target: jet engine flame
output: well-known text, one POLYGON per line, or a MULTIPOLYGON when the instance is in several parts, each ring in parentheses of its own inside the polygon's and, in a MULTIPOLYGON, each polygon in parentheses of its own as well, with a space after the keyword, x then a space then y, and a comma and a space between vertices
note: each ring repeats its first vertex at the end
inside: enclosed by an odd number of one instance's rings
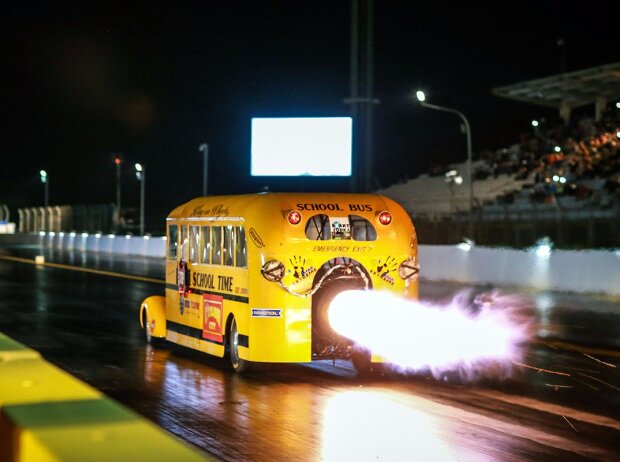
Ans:
POLYGON ((522 355, 521 346, 529 336, 529 321, 519 314, 524 303, 515 297, 490 293, 478 296, 474 308, 462 293, 458 294, 447 304, 438 304, 403 299, 386 292, 372 291, 346 291, 337 295, 330 304, 328 315, 331 327, 338 333, 350 339, 400 369, 412 372, 430 370, 436 378, 445 372, 457 371, 469 379, 482 375, 496 374, 509 375, 513 362, 520 360, 522 355))

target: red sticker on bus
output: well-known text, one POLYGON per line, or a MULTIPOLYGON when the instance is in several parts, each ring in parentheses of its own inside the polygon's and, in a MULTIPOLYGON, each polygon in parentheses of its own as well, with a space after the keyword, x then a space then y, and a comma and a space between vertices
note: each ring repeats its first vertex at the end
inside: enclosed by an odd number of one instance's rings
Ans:
POLYGON ((221 295, 207 294, 203 294, 203 317, 204 321, 203 326, 203 331, 202 335, 204 339, 210 340, 219 343, 223 343, 223 334, 222 330, 223 314, 223 298, 221 295))

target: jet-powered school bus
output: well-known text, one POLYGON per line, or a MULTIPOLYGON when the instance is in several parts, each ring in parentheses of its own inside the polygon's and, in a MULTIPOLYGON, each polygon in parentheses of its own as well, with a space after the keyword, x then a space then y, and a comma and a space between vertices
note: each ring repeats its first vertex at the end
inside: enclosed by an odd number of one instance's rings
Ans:
MULTIPOLYGON (((408 214, 394 200, 378 195, 346 194, 263 193, 251 195, 200 197, 176 208, 167 218, 166 285, 165 296, 151 296, 141 304, 140 321, 149 343, 165 340, 220 357, 229 356, 233 368, 240 373, 259 363, 307 362, 324 359, 351 359, 359 372, 367 372, 382 359, 337 334, 331 329, 327 317, 328 304, 339 291, 353 289, 390 291, 408 298, 418 298, 417 238, 408 214)), ((381 317, 381 307, 377 307, 376 317, 381 317)))

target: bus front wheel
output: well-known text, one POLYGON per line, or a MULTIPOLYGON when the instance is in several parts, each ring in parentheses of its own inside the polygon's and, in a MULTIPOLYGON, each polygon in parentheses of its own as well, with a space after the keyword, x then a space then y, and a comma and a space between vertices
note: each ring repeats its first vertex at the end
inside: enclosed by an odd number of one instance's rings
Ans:
POLYGON ((239 335, 236 322, 233 317, 230 328, 229 341, 230 362, 232 367, 237 373, 241 373, 246 372, 250 369, 250 362, 245 360, 241 359, 239 355, 239 335))

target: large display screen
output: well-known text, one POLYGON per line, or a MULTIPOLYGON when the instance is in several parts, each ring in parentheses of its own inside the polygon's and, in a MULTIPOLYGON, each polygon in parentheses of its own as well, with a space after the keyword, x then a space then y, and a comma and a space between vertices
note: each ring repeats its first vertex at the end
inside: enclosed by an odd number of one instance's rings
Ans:
POLYGON ((251 176, 352 176, 352 117, 317 117, 315 118, 252 118, 251 135, 251 176))

